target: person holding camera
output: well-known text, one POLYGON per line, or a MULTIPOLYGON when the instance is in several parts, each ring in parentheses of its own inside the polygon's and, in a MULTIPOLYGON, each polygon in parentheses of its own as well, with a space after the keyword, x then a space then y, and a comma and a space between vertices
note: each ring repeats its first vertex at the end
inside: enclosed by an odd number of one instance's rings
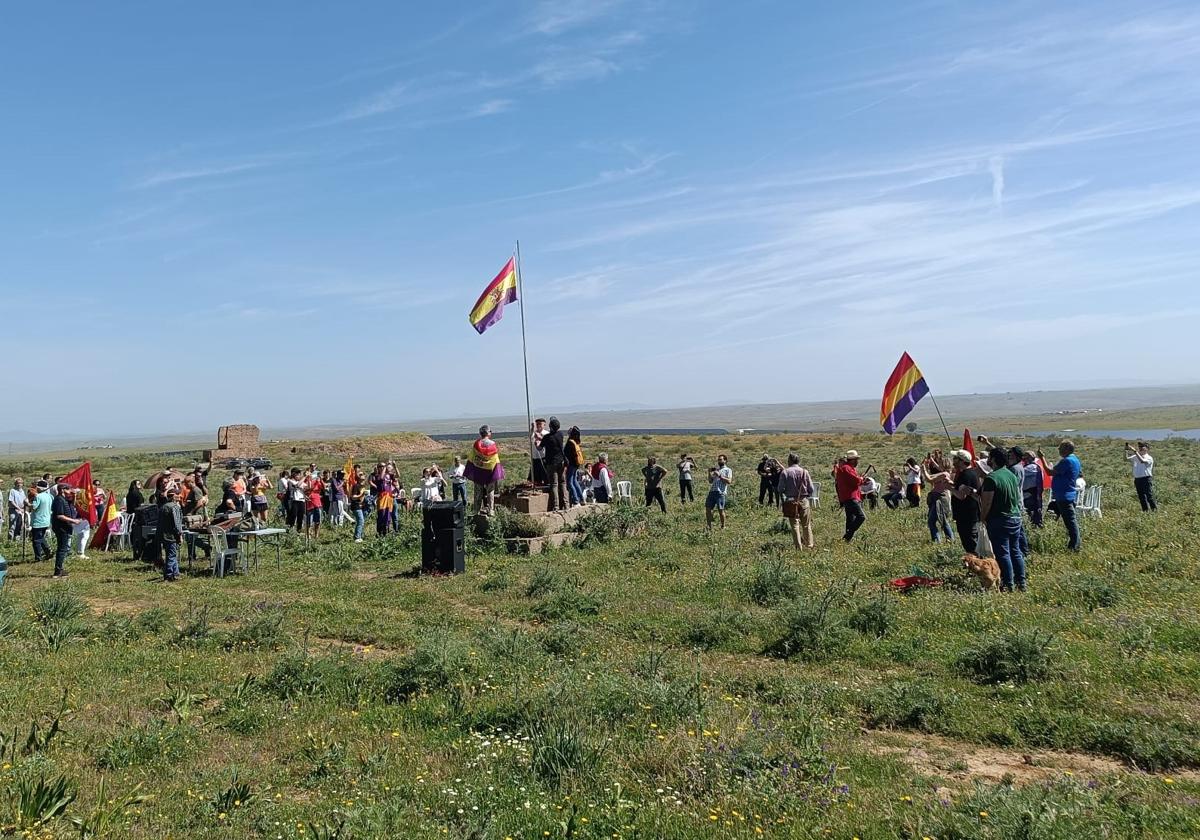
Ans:
MULTIPOLYGON (((862 497, 861 488, 864 476, 858 472, 857 467, 860 457, 856 450, 850 449, 834 463, 831 473, 834 479, 837 498, 845 513, 845 532, 843 538, 845 542, 850 543, 858 529, 865 523, 866 517, 862 507, 862 497)), ((873 468, 868 465, 868 472, 873 468)))
POLYGON ((1154 460, 1147 443, 1139 441, 1136 448, 1130 443, 1125 443, 1126 458, 1131 464, 1135 490, 1142 508, 1143 512, 1156 512, 1157 508, 1152 479, 1154 460))
POLYGON ((683 453, 677 466, 679 476, 680 502, 682 506, 686 501, 694 501, 693 484, 693 478, 692 474, 696 467, 694 459, 689 455, 683 453))
POLYGON ((714 517, 714 510, 718 513, 721 529, 725 529, 726 521, 726 508, 728 488, 734 483, 733 472, 727 465, 727 457, 723 454, 718 456, 717 467, 709 469, 710 489, 705 501, 706 517, 706 527, 711 530, 714 517))
POLYGON ((1054 465, 1049 465, 1040 449, 1036 451, 1037 458, 1048 465, 1052 474, 1052 504, 1055 512, 1063 522, 1068 536, 1068 550, 1080 552, 1082 545, 1075 507, 1080 490, 1079 485, 1082 480, 1082 468, 1080 460, 1075 454, 1075 444, 1070 440, 1063 440, 1059 446, 1060 459, 1054 465))

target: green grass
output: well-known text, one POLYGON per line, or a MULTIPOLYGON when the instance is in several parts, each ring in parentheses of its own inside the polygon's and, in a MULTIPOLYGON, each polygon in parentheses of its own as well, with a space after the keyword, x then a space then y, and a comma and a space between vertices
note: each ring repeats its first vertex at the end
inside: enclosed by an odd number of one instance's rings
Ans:
MULTIPOLYGON (((164 584, 124 552, 71 561, 69 583, 50 581, 48 564, 20 563, 19 547, 0 542, 11 568, 0 617, 0 831, 35 837, 645 838, 758 837, 965 838, 1192 837, 1200 833, 1200 568, 1197 563, 1200 444, 1173 440, 1155 447, 1161 510, 1153 519, 1138 512, 1119 443, 1085 443, 1080 453, 1089 482, 1106 484, 1105 518, 1084 520, 1084 551, 1070 555, 1060 525, 1036 534, 1027 595, 983 595, 962 575, 956 551, 928 544, 923 510, 870 511, 860 539, 846 547, 826 468, 836 452, 853 445, 881 468, 938 445, 933 439, 826 436, 767 438, 752 436, 712 439, 628 437, 584 442, 609 452, 621 477, 630 477, 650 453, 667 462, 685 450, 704 463, 726 450, 737 473, 726 532, 706 533, 700 505, 681 510, 672 494, 667 516, 626 511, 595 517, 580 545, 535 557, 508 555, 498 542, 471 542, 467 575, 448 578, 405 577, 420 559, 415 526, 395 538, 350 545, 347 531, 324 532, 316 547, 289 536, 280 569, 267 551, 258 574, 164 584), (780 454, 795 446, 823 485, 825 505, 814 513, 818 551, 797 555, 774 513, 757 508, 754 464, 765 449, 780 454), (897 733, 953 744, 957 754, 1000 749, 1016 756, 1056 749, 1063 772, 997 782, 964 771, 917 769, 880 745, 897 733), (946 579, 946 587, 899 597, 879 587, 916 566, 946 579)), ((93 461, 105 485, 122 486, 156 466, 143 456, 93 461)))

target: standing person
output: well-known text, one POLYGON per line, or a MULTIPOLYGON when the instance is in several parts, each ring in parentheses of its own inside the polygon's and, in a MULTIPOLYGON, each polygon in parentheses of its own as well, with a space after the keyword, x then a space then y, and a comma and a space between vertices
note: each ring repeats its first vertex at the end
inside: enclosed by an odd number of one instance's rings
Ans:
POLYGON ((863 476, 858 473, 859 453, 852 449, 846 452, 843 458, 834 464, 832 471, 837 498, 845 513, 845 530, 843 538, 846 543, 851 542, 855 534, 865 522, 866 518, 862 508, 861 484, 863 476))
POLYGON ((15 541, 21 538, 24 533, 25 515, 28 504, 27 496, 23 484, 23 479, 18 477, 13 480, 13 485, 7 495, 8 511, 8 537, 10 541, 15 541))
POLYGON ((328 520, 332 518, 333 501, 332 490, 332 476, 330 470, 323 470, 320 475, 320 481, 322 486, 321 495, 321 505, 323 513, 323 519, 328 520))
POLYGON ((1144 442, 1138 442, 1136 449, 1129 443, 1125 443, 1126 458, 1131 464, 1135 490, 1143 512, 1155 512, 1157 509, 1152 480, 1154 461, 1148 444, 1144 442))
MULTIPOLYGON (((1075 454, 1075 444, 1069 440, 1063 440, 1058 447, 1060 458, 1053 466, 1049 465, 1052 473, 1052 500, 1056 512, 1063 522, 1068 536, 1067 548, 1072 551, 1080 551, 1082 545, 1075 507, 1078 490, 1077 482, 1082 479, 1082 467, 1079 459, 1075 454)), ((1037 450, 1037 456, 1045 461, 1043 451, 1037 450)))
POLYGON ((421 484, 421 505, 425 506, 431 503, 442 501, 441 488, 444 482, 441 476, 439 468, 435 466, 423 469, 421 484))
POLYGON ((52 511, 53 501, 57 497, 49 492, 48 483, 44 480, 39 480, 36 484, 37 493, 31 507, 30 527, 33 552, 35 561, 39 561, 50 557, 50 550, 45 536, 52 526, 52 511))
POLYGON ((693 472, 695 468, 695 461, 689 454, 683 454, 677 464, 677 468, 679 476, 680 502, 682 506, 687 501, 694 501, 693 482, 693 472))
POLYGON ((933 543, 939 543, 943 534, 948 542, 954 540, 950 525, 951 512, 950 495, 954 485, 952 475, 943 468, 939 459, 929 456, 921 465, 921 478, 930 484, 930 490, 927 496, 928 514, 926 519, 933 543))
POLYGON ((250 489, 251 514, 257 519, 261 527, 266 527, 268 521, 269 505, 270 480, 265 473, 256 471, 251 481, 250 489))
POLYGON ((898 508, 901 500, 904 498, 904 484, 903 480, 894 469, 888 469, 888 479, 883 499, 888 508, 894 510, 898 508))
POLYGON ((533 460, 531 464, 530 479, 532 483, 540 487, 545 486, 547 482, 546 466, 544 461, 545 455, 543 444, 543 440, 547 432, 546 420, 542 418, 536 418, 530 432, 530 436, 532 444, 532 454, 533 460))
POLYGON ((479 436, 473 445, 465 472, 466 477, 474 484, 475 498, 475 513, 493 514, 496 489, 505 476, 505 472, 499 456, 499 447, 491 437, 491 427, 485 424, 479 428, 479 436))
POLYGON ((310 537, 314 542, 318 539, 324 506, 323 494, 325 486, 319 474, 314 477, 311 473, 303 483, 306 496, 305 503, 305 525, 304 532, 306 537, 310 537))
POLYGON ((567 496, 565 471, 566 471, 565 445, 560 422, 557 417, 551 416, 547 432, 542 439, 542 452, 543 464, 549 489, 549 500, 548 511, 565 510, 570 506, 567 496))
POLYGON ((993 448, 988 452, 987 462, 992 471, 983 479, 980 494, 980 514, 984 521, 997 563, 1001 573, 1001 591, 1011 592, 1014 586, 1021 591, 1026 590, 1026 567, 1021 545, 1022 522, 1020 482, 1014 472, 1007 469, 1008 453, 1002 448, 993 448))
POLYGON ((775 490, 775 484, 773 479, 777 480, 777 476, 772 475, 771 457, 768 453, 764 453, 756 468, 756 472, 759 477, 759 493, 758 504, 762 507, 767 500, 774 506, 775 490))
POLYGON ((1025 509, 1029 515, 1031 523, 1035 528, 1041 528, 1043 523, 1044 477, 1041 468, 1037 462, 1033 453, 1024 451, 1023 455, 1020 475, 1022 482, 1022 496, 1025 509))
POLYGON ((579 473, 585 462, 585 458, 581 443, 581 433, 578 426, 573 426, 569 429, 564 451, 566 462, 566 469, 567 487, 571 506, 581 505, 585 499, 579 473))
POLYGON ((86 552, 91 536, 91 524, 86 499, 81 488, 73 488, 71 492, 73 501, 77 511, 77 520, 73 528, 72 542, 78 543, 76 553, 80 559, 88 559, 86 552), (82 501, 83 508, 79 509, 82 501))
POLYGON ((247 485, 244 472, 240 469, 234 469, 231 487, 236 498, 237 511, 242 512, 246 512, 250 509, 246 495, 247 491, 247 485))
POLYGON ((911 457, 905 461, 904 472, 905 494, 910 508, 918 507, 920 503, 921 475, 920 468, 915 459, 911 457))
POLYGON ((57 578, 66 577, 65 562, 70 552, 70 545, 73 532, 81 521, 73 501, 74 489, 67 484, 60 482, 57 488, 58 492, 53 500, 51 509, 52 529, 56 539, 55 563, 53 576, 57 578))
POLYGON ((666 471, 657 461, 656 457, 650 456, 647 460, 647 465, 641 470, 644 478, 645 504, 647 508, 656 502, 660 507, 663 513, 666 513, 666 506, 661 481, 667 475, 666 471))
POLYGON ((978 554, 980 518, 978 493, 982 488, 982 477, 974 465, 970 452, 963 450, 955 450, 952 454, 954 470, 954 481, 951 493, 951 511, 964 553, 978 554))
POLYGON ((138 508, 145 504, 145 499, 140 480, 134 479, 129 485, 125 499, 124 505, 127 513, 132 514, 136 512, 138 508))
POLYGON ((734 483, 733 471, 727 464, 727 455, 721 454, 718 458, 716 467, 709 470, 710 488, 705 500, 706 522, 707 529, 711 530, 714 516, 716 510, 720 523, 720 528, 724 529, 726 525, 726 509, 728 488, 734 483))
MULTIPOLYGON (((183 525, 182 510, 178 500, 178 490, 172 486, 166 490, 166 503, 160 507, 158 526, 158 535, 165 552, 163 571, 164 580, 168 582, 177 581, 179 573, 179 555, 180 541, 183 535, 183 525)), ((190 477, 185 481, 191 481, 190 477)))
POLYGON ((451 474, 452 496, 452 500, 455 502, 461 501, 465 506, 467 502, 465 467, 460 456, 455 456, 451 474))
POLYGON ((334 515, 334 525, 347 524, 354 524, 355 520, 349 510, 349 496, 350 478, 342 468, 334 472, 331 493, 334 515))
POLYGON ((354 477, 350 484, 349 501, 355 524, 354 531, 354 543, 362 543, 365 526, 365 520, 367 508, 367 483, 361 467, 355 466, 354 471, 354 477))
POLYGON ((597 503, 609 503, 612 495, 612 475, 608 466, 608 454, 603 452, 598 455, 598 460, 591 466, 592 486, 594 498, 597 503))
POLYGON ((289 491, 290 489, 289 474, 286 469, 282 469, 276 481, 276 497, 280 504, 279 513, 281 518, 286 522, 289 516, 289 491))
POLYGON ((294 527, 297 533, 303 533, 306 507, 306 493, 301 469, 297 467, 291 470, 287 483, 287 496, 288 502, 286 523, 289 528, 294 527))
POLYGON ((811 518, 811 500, 814 490, 810 473, 800 465, 798 454, 793 452, 787 455, 788 466, 781 471, 777 486, 777 492, 782 501, 783 513, 789 522, 795 548, 799 550, 804 548, 811 549, 815 548, 811 518))

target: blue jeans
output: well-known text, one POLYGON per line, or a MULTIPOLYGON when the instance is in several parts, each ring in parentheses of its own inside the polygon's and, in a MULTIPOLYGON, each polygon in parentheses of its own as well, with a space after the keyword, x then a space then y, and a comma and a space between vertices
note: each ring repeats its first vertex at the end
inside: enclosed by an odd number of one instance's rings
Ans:
POLYGON ((66 560, 70 553, 71 531, 55 531, 56 543, 54 574, 58 575, 64 573, 64 565, 66 560))
POLYGON ((583 491, 578 476, 578 467, 568 463, 567 468, 567 482, 570 504, 582 504, 583 500, 583 491))
POLYGON ((361 507, 353 511, 355 519, 354 538, 356 540, 362 539, 365 526, 365 512, 361 507))
POLYGON ((948 541, 953 541, 953 533, 950 526, 950 507, 948 495, 944 493, 938 494, 930 493, 927 499, 928 509, 927 523, 933 541, 939 543, 942 531, 948 541))
POLYGON ((460 500, 466 505, 467 503, 466 483, 452 483, 452 501, 456 502, 460 500))
POLYGON ((1068 550, 1077 550, 1081 549, 1081 539, 1076 514, 1075 503, 1072 501, 1056 500, 1056 509, 1063 522, 1068 534, 1068 550))
POLYGON ((171 579, 177 577, 179 573, 179 544, 176 542, 163 540, 163 546, 165 553, 165 561, 163 571, 164 579, 171 579))
POLYGON ((987 520, 986 528, 1001 574, 1001 589, 1011 590, 1015 584, 1017 588, 1024 589, 1026 584, 1026 572, 1024 555, 1021 549, 1022 522, 1019 517, 995 517, 987 520))
POLYGON ((33 552, 35 561, 39 561, 45 559, 49 559, 51 553, 46 538, 48 528, 31 528, 31 539, 33 552))

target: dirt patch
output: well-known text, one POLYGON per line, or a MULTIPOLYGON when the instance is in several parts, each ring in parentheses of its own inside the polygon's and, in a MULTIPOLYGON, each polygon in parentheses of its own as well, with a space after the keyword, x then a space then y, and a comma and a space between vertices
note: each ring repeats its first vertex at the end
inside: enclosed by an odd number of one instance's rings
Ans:
MULTIPOLYGON (((1074 776, 1085 781, 1120 773, 1140 772, 1114 759, 1084 753, 1059 751, 1012 751, 962 742, 940 736, 914 733, 867 731, 868 750, 875 755, 896 756, 923 775, 941 777, 953 783, 966 784, 979 780, 991 782, 1007 781, 1017 785, 1035 783, 1064 776, 1074 776)), ((1200 779, 1200 771, 1184 770, 1161 775, 1177 778, 1200 779)))
POLYGON ((86 599, 91 611, 98 616, 107 613, 113 613, 128 616, 133 616, 152 608, 153 604, 146 601, 117 598, 102 598, 90 597, 86 599))

